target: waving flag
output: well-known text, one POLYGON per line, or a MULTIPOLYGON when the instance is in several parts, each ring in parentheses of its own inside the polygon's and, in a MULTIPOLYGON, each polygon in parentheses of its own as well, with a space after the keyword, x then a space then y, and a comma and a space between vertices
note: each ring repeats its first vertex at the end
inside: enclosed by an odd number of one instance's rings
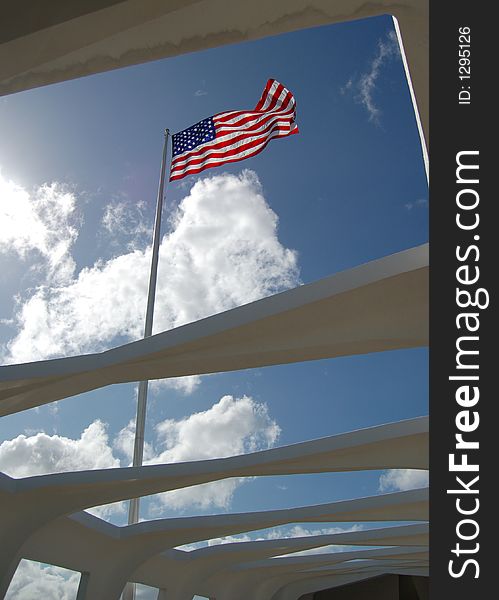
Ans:
POLYGON ((226 163, 239 161, 257 154, 262 151, 271 139, 298 133, 298 128, 295 122, 296 104, 292 93, 276 80, 269 79, 261 98, 253 111, 234 111, 224 112, 205 119, 187 129, 173 135, 173 148, 170 181, 178 180, 188 175, 195 174, 212 167, 216 167, 226 163))

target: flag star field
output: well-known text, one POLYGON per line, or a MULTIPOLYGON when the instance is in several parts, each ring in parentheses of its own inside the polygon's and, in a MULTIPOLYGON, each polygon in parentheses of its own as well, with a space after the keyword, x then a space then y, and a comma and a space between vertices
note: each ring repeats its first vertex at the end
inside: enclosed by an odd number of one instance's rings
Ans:
POLYGON ((175 157, 183 153, 188 150, 192 150, 201 144, 213 140, 216 136, 213 118, 207 118, 192 126, 185 130, 178 133, 173 136, 173 148, 172 157, 175 157))

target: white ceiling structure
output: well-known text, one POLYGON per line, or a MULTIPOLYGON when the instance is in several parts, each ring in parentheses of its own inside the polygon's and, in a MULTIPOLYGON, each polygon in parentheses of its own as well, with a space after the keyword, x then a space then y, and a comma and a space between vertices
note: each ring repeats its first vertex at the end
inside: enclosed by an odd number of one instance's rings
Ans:
POLYGON ((422 346, 428 344, 428 245, 426 244, 360 266, 299 287, 102 353, 16 365, 0 367, 0 416, 16 412, 115 383, 237 370, 302 361, 422 346))
POLYGON ((53 0, 42 5, 36 0, 6 0, 2 6, 2 22, 0 26, 0 96, 11 93, 108 70, 228 44, 251 40, 310 27, 388 14, 396 19, 417 118, 427 144, 429 140, 429 78, 428 74, 429 48, 428 0, 300 0, 253 0, 249 2, 238 0, 88 0, 53 0))
MULTIPOLYGON (((219 600, 252 598, 290 600, 315 591, 341 586, 387 573, 422 576, 428 575, 428 489, 420 489, 294 509, 155 520, 119 528, 83 511, 89 507, 225 478, 398 468, 428 469, 428 419, 417 418, 247 455, 187 463, 80 472, 15 479, 0 474, 0 535, 3 541, 0 562, 0 599, 4 596, 21 557, 70 568, 82 573, 77 600, 117 600, 127 580, 159 588, 158 599, 189 600, 196 594, 219 600), (310 537, 226 544, 188 552, 174 549, 183 544, 290 523, 363 522, 421 521, 421 523, 310 537), (296 557, 282 555, 335 544, 374 548, 296 557)), ((0 367, 0 415, 6 415, 116 383, 232 370, 428 345, 428 245, 424 245, 371 262, 313 283, 103 353, 0 367)), ((242 2, 231 0, 54 0, 49 4, 32 0, 4 2, 0 36, 0 94, 6 94, 111 69, 302 28, 384 14, 395 17, 425 155, 428 138, 428 0, 373 1, 351 0, 282 0, 242 2)))

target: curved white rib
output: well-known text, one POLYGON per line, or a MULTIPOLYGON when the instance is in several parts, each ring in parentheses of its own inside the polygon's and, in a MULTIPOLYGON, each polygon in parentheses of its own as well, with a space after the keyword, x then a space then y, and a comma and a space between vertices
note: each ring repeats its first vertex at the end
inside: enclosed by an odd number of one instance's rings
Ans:
POLYGON ((31 19, 14 4, 9 10, 14 12, 13 23, 23 23, 21 32, 12 23, 8 30, 9 36, 0 47, 0 95, 148 61, 224 45, 311 27, 381 15, 391 14, 397 18, 402 32, 408 75, 417 101, 414 105, 428 141, 428 62, 429 51, 428 0, 377 0, 367 3, 362 0, 274 0, 270 3, 264 0, 254 0, 250 3, 242 3, 235 12, 231 0, 171 0, 167 3, 159 3, 154 0, 125 0, 110 3, 103 0, 101 7, 93 6, 74 15, 67 5, 60 16, 56 7, 52 9, 47 23, 31 19), (57 40, 58 44, 46 44, 47 36, 57 40))
POLYGON ((296 581, 336 571, 342 574, 351 570, 361 572, 367 568, 375 567, 381 569, 394 564, 418 564, 428 562, 428 547, 402 548, 398 547, 367 550, 340 552, 332 552, 307 556, 277 558, 258 561, 238 565, 222 573, 216 578, 211 578, 202 592, 210 596, 215 596, 220 600, 227 600, 234 598, 248 599, 253 598, 270 598, 284 585, 291 581, 296 581))
POLYGON ((328 522, 428 520, 428 489, 422 489, 312 506, 281 510, 239 514, 179 518, 145 522, 121 528, 113 526, 85 513, 57 519, 35 533, 24 546, 19 556, 66 567, 71 569, 91 572, 86 597, 95 600, 111 600, 118 598, 125 582, 132 579, 137 568, 153 556, 169 548, 192 542, 295 522, 328 522))
POLYGON ((423 245, 360 266, 319 281, 123 346, 102 353, 16 365, 0 367, 0 415, 13 413, 115 383, 235 370, 301 361, 421 346, 428 343, 428 245, 423 245))
POLYGON ((8 559, 14 560, 20 547, 36 530, 57 517, 94 506, 232 477, 279 475, 362 470, 367 469, 409 468, 424 469, 428 468, 428 417, 421 417, 274 449, 219 459, 143 467, 64 473, 32 477, 16 480, 0 474, 0 535, 4 541, 0 565, 6 566, 8 559))
POLYGON ((226 577, 227 570, 242 563, 330 545, 389 546, 403 546, 407 547, 428 546, 428 523, 418 524, 313 536, 245 542, 237 542, 211 546, 188 552, 174 550, 154 556, 138 568, 134 576, 134 581, 158 588, 167 588, 170 600, 191 598, 196 594, 219 597, 221 589, 227 588, 229 583, 226 577))
POLYGON ((362 568, 331 568, 329 574, 325 573, 321 575, 312 574, 296 576, 295 581, 289 581, 283 584, 281 588, 271 595, 266 597, 262 596, 260 600, 295 600, 304 594, 314 592, 344 585, 386 574, 394 574, 428 576, 428 564, 423 562, 412 564, 405 564, 395 561, 391 563, 387 562, 382 564, 378 564, 374 561, 370 566, 366 565, 362 568))

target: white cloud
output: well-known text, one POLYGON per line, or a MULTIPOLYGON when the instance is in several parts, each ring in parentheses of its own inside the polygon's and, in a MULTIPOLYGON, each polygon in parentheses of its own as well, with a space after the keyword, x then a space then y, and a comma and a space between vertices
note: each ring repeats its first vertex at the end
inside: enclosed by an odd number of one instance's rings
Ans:
POLYGON ((80 573, 73 572, 56 566, 49 565, 45 565, 35 562, 22 559, 12 580, 6 595, 6 600, 57 600, 73 600, 76 596, 80 579, 80 573))
MULTIPOLYGON (((273 528, 261 534, 243 534, 235 536, 225 536, 194 544, 188 544, 178 547, 183 550, 189 551, 206 546, 213 546, 230 543, 236 543, 254 541, 285 539, 342 533, 353 531, 359 531, 363 529, 363 525, 355 524, 356 525, 343 527, 339 526, 313 529, 299 525, 294 525, 290 527, 279 527, 273 528)), ((295 553, 296 556, 301 555, 327 552, 337 552, 347 547, 346 546, 336 545, 334 546, 325 546, 295 553)))
POLYGON ((319 535, 329 535, 339 533, 343 533, 362 530, 364 526, 357 524, 345 527, 339 526, 320 528, 315 528, 315 529, 301 525, 293 525, 287 532, 283 534, 279 531, 277 533, 275 537, 285 537, 289 538, 298 537, 303 537, 319 535))
MULTIPOLYGON (((76 597, 81 574, 52 565, 45 565, 35 562, 22 559, 20 563, 4 600, 74 600, 76 597)), ((145 585, 138 584, 136 589, 137 595, 137 600, 156 600, 158 592, 157 588, 153 588, 145 585)))
POLYGON ((9 355, 6 362, 24 362, 46 358, 88 352, 102 348, 111 340, 120 334, 128 338, 139 338, 142 332, 141 321, 143 317, 147 286, 148 257, 142 251, 135 251, 80 271, 78 277, 66 285, 55 287, 42 286, 26 301, 20 306, 16 318, 20 333, 8 344, 9 355))
MULTIPOLYGON (((296 253, 282 246, 277 235, 278 218, 265 201, 257 174, 246 170, 238 176, 223 174, 197 181, 180 204, 172 222, 172 232, 163 237, 160 249, 160 261, 155 313, 155 331, 162 331, 257 299, 297 285, 299 281, 296 253)), ((39 286, 31 297, 19 304, 16 315, 18 334, 8 343, 6 362, 20 362, 99 350, 110 346, 116 338, 126 340, 142 337, 150 260, 149 250, 135 250, 83 269, 69 282, 56 286, 39 286)), ((196 385, 196 379, 187 384, 177 383, 172 385, 196 385)))
MULTIPOLYGON (((160 452, 146 462, 150 464, 189 461, 230 456, 268 448, 274 445, 280 435, 280 428, 270 416, 266 405, 256 402, 250 397, 235 398, 228 395, 222 398, 208 410, 193 414, 179 421, 166 420, 156 425, 157 447, 162 448, 160 452)), ((237 488, 246 480, 232 478, 225 480, 191 487, 160 494, 157 502, 152 508, 153 514, 161 511, 163 504, 178 511, 190 505, 205 509, 213 507, 227 509, 237 488)))
POLYGON ((429 481, 429 476, 428 471, 424 470, 404 469, 393 469, 384 472, 380 477, 379 482, 379 490, 383 492, 388 491, 403 491, 411 489, 424 487, 428 485, 429 481))
POLYGON ((78 440, 56 435, 51 435, 41 432, 31 436, 20 435, 11 440, 4 441, 0 446, 0 470, 13 477, 25 477, 35 475, 80 470, 119 467, 119 461, 113 455, 109 444, 105 425, 97 419, 85 429, 78 440))
POLYGON ((165 450, 155 458, 155 462, 178 462, 230 456, 254 451, 272 446, 276 441, 280 433, 280 428, 269 416, 267 405, 256 402, 247 395, 237 399, 227 394, 208 410, 193 414, 179 421, 165 420, 156 426, 159 443, 165 446, 165 450))
POLYGON ((205 375, 202 377, 198 375, 191 375, 182 377, 166 379, 154 380, 149 382, 149 390, 154 394, 158 394, 165 388, 173 389, 187 395, 193 393, 199 386, 203 378, 210 375, 205 375))
MULTIPOLYGON (((168 283, 158 290, 158 301, 167 307, 170 302, 173 325, 179 325, 259 298, 298 284, 297 253, 283 247, 277 236, 278 217, 266 203, 257 175, 253 171, 244 170, 239 176, 224 174, 200 180, 192 188, 189 195, 181 202, 173 224, 174 229, 167 242, 163 244, 161 258, 168 283)), ((169 322, 163 317, 159 324, 169 322)))
POLYGON ((105 206, 102 220, 102 224, 106 232, 107 239, 112 241, 116 245, 120 244, 127 238, 127 248, 130 250, 138 249, 151 240, 151 224, 146 215, 146 203, 142 201, 134 203, 122 198, 121 200, 114 200, 105 206))
MULTIPOLYGON (((345 527, 337 526, 325 528, 313 529, 299 525, 291 527, 288 531, 283 534, 278 530, 274 535, 277 539, 281 537, 288 538, 324 535, 330 535, 362 530, 364 525, 356 524, 354 525, 345 527)), ((328 545, 293 553, 293 556, 297 556, 330 552, 332 553, 347 550, 350 546, 340 545, 328 545)))
POLYGON ((213 539, 208 541, 208 546, 235 542, 250 541, 282 539, 290 539, 300 537, 307 537, 321 535, 327 535, 352 531, 357 531, 362 530, 362 525, 355 525, 351 527, 330 527, 314 529, 309 528, 302 525, 292 525, 294 526, 284 528, 280 527, 272 529, 263 535, 259 535, 252 537, 246 534, 237 536, 227 536, 213 539))
MULTIPOLYGON (((135 431, 135 422, 132 418, 125 427, 121 429, 113 441, 113 447, 116 451, 124 456, 128 462, 126 466, 130 466, 132 463, 134 449, 135 431)), ((144 451, 143 460, 146 461, 154 457, 154 451, 152 445, 145 441, 144 446, 144 451)))
MULTIPOLYGON (((113 455, 105 425, 97 419, 85 429, 78 440, 56 435, 51 435, 41 432, 31 435, 20 435, 11 440, 4 441, 0 446, 0 471, 17 478, 43 474, 65 472, 91 469, 114 468, 121 466, 119 460, 113 455)), ((125 504, 121 502, 90 509, 88 511, 103 518, 116 514, 125 512, 125 504)))
MULTIPOLYGON (((161 422, 155 428, 156 438, 154 443, 146 443, 144 450, 144 464, 171 463, 230 456, 268 448, 274 445, 280 435, 280 428, 270 416, 266 405, 246 396, 239 398, 224 396, 208 410, 196 413, 177 421, 169 419, 161 422)), ((132 462, 135 428, 134 422, 130 421, 117 435, 111 444, 105 425, 97 419, 87 427, 78 439, 38 432, 31 435, 21 435, 0 444, 0 471, 17 478, 50 473, 129 466, 132 462), (123 462, 116 456, 115 452, 123 457, 123 462)), ((153 511, 157 515, 161 513, 165 503, 170 509, 181 510, 188 506, 228 508, 234 492, 246 479, 233 479, 205 484, 157 495, 153 511)), ((124 502, 93 508, 89 511, 104 518, 126 511, 124 502)))
POLYGON ((358 77, 352 77, 348 81, 340 90, 343 95, 353 93, 356 101, 363 105, 369 116, 369 120, 377 124, 381 116, 381 112, 374 99, 374 95, 380 74, 383 66, 387 61, 400 56, 400 52, 396 35, 394 31, 390 31, 385 39, 378 40, 378 46, 376 55, 370 64, 367 71, 363 73, 358 77))
POLYGON ((0 173, 0 254, 13 253, 24 261, 35 258, 38 268, 42 267, 48 281, 56 284, 66 281, 73 276, 75 264, 70 252, 71 247, 78 236, 75 194, 60 183, 45 184, 30 192, 13 182, 6 179, 0 173))
MULTIPOLYGON (((221 545, 229 543, 239 543, 243 542, 256 541, 260 539, 269 539, 268 536, 260 538, 251 536, 247 534, 242 534, 235 536, 227 536, 216 538, 211 539, 206 542, 208 543, 202 542, 196 547, 205 546, 214 546, 221 545)), ((180 548, 187 549, 187 545, 180 548)))

